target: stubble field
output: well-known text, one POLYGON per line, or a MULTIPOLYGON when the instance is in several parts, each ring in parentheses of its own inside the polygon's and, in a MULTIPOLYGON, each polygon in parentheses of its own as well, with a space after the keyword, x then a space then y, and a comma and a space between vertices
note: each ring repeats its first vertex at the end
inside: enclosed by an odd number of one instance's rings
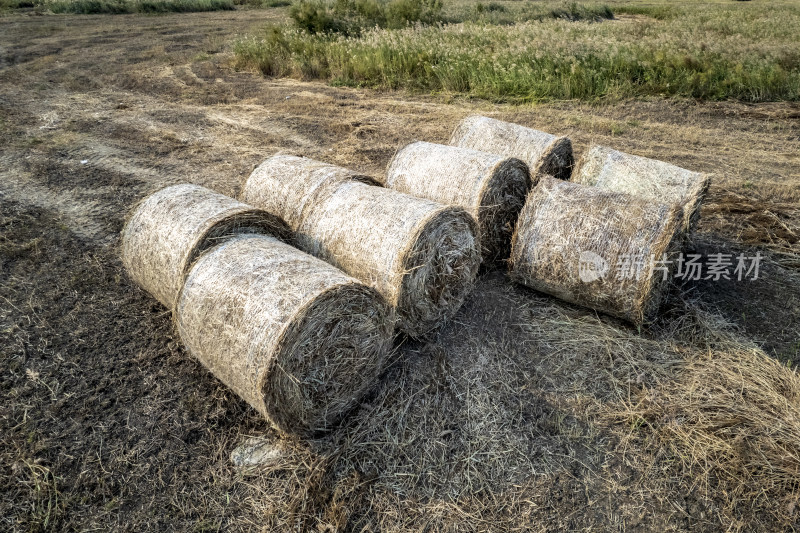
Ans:
MULTIPOLYGON (((331 86, 320 80, 268 78, 238 63, 233 51, 239 37, 260 33, 265 24, 287 24, 286 8, 161 15, 36 15, 16 12, 0 18, 0 425, 0 529, 13 531, 158 530, 442 531, 525 530, 663 531, 788 530, 800 528, 800 379, 793 370, 800 360, 800 106, 795 102, 710 101, 647 96, 592 100, 555 100, 523 106, 467 98, 455 91, 407 92, 331 86), (758 281, 687 281, 676 285, 658 323, 645 331, 511 284, 502 271, 486 272, 460 312, 431 344, 403 342, 379 385, 338 430, 314 440, 277 439, 282 459, 269 466, 244 470, 230 464, 229 453, 248 436, 274 437, 261 418, 183 351, 167 311, 127 279, 117 255, 118 235, 128 210, 147 193, 168 184, 190 181, 233 196, 255 165, 279 150, 300 154, 380 175, 397 148, 414 139, 444 143, 458 120, 471 113, 486 114, 571 137, 578 156, 594 142, 715 174, 693 249, 698 253, 764 254, 758 281)), ((622 16, 602 24, 629 24, 622 16)))

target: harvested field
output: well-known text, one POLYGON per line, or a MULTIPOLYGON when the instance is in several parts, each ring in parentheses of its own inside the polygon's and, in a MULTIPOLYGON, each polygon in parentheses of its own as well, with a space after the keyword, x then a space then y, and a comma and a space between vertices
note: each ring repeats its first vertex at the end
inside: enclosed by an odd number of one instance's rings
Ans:
POLYGON ((798 104, 649 99, 594 103, 558 102, 531 107, 328 86, 321 83, 270 79, 233 69, 232 40, 284 15, 278 9, 158 16, 32 16, 17 13, 0 18, 0 415, 0 529, 7 531, 118 530, 122 531, 447 530, 737 531, 797 529, 797 421, 788 414, 797 401, 796 365, 800 363, 800 125, 798 104), (151 190, 186 180, 236 197, 240 183, 268 153, 289 150, 379 176, 397 148, 416 138, 444 144, 458 122, 472 113, 490 116, 571 138, 577 158, 594 142, 715 175, 696 232, 692 253, 763 254, 758 280, 687 280, 677 283, 653 326, 642 330, 511 283, 501 271, 486 273, 446 329, 430 344, 407 342, 397 347, 378 387, 339 428, 315 439, 279 441, 282 452, 271 464, 246 469, 231 465, 230 453, 248 437, 274 438, 262 417, 208 372, 182 347, 167 310, 126 277, 116 250, 126 213, 151 190))

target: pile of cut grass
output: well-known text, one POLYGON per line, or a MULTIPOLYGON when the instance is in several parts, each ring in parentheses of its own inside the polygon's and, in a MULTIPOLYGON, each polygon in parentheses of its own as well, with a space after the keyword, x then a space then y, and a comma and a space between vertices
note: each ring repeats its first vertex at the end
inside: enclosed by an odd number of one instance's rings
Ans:
POLYGON ((234 10, 233 0, 53 0, 44 5, 54 13, 85 14, 117 14, 140 13, 171 13, 200 12, 226 10, 234 10))
MULTIPOLYGON (((267 75, 326 80, 336 85, 458 94, 498 101, 526 102, 553 99, 586 99, 651 96, 680 96, 713 100, 734 99, 754 101, 800 100, 800 54, 795 44, 800 38, 800 6, 786 4, 776 8, 754 4, 733 3, 724 5, 659 7, 646 17, 598 23, 551 18, 508 25, 482 21, 433 26, 416 26, 399 29, 371 29, 356 36, 269 27, 266 33, 241 39, 235 48, 239 68, 254 68, 267 75)), ((497 9, 489 14, 506 17, 510 14, 497 9)))

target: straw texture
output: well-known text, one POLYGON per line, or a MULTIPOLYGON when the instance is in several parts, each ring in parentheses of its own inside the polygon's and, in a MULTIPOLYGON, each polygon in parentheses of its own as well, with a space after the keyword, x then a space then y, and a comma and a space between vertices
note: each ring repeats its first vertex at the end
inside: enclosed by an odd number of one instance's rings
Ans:
POLYGON ((660 263, 664 259, 674 261, 680 245, 682 212, 679 207, 659 204, 621 193, 614 193, 544 176, 530 194, 520 216, 512 244, 510 275, 516 281, 569 302, 584 306, 640 324, 652 320, 661 302, 662 294, 672 276, 673 262, 660 263))
POLYGON ((479 223, 482 254, 485 261, 490 261, 507 258, 514 224, 531 186, 531 177, 526 164, 520 159, 504 157, 470 149, 422 142, 415 142, 406 146, 397 153, 388 165, 386 186, 405 193, 445 204, 462 206, 474 216, 479 223))
POLYGON ((332 264, 374 288, 396 309, 399 329, 413 337, 421 338, 433 332, 459 309, 472 286, 480 263, 476 223, 466 211, 364 183, 361 177, 346 170, 305 158, 289 156, 276 156, 267 160, 252 174, 243 187, 242 199, 264 209, 282 214, 296 233, 296 243, 301 249, 332 264))
POLYGON ((176 316, 179 334, 188 351, 199 360, 217 377, 282 431, 310 435, 331 428, 376 381, 384 366, 391 341, 391 311, 377 292, 329 265, 271 237, 245 234, 234 238, 202 254, 191 269, 179 299, 176 316))
POLYGON ((688 234, 692 232, 699 220, 701 205, 710 184, 710 176, 706 174, 687 170, 665 162, 624 153, 602 146, 594 146, 582 157, 573 181, 581 184, 594 186, 604 190, 632 194, 652 201, 679 204, 684 211, 683 231, 688 234))
POLYGON ((205 249, 233 235, 245 233, 260 233, 272 235, 285 240, 290 238, 290 233, 286 225, 276 216, 200 186, 189 184, 179 184, 162 189, 147 197, 135 207, 121 234, 121 253, 122 261, 131 278, 168 308, 173 309, 188 269, 194 259, 205 249))
POLYGON ((574 162, 572 146, 570 139, 558 136, 516 124, 502 121, 483 116, 473 115, 462 120, 452 133, 449 144, 504 156, 518 158, 526 162, 532 175, 546 174, 557 178, 566 180, 570 178, 574 162))

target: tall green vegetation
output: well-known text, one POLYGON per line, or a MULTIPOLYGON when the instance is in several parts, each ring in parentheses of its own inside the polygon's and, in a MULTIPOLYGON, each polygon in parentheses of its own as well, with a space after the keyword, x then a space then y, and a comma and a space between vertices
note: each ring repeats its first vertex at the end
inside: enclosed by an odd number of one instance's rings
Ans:
MULTIPOLYGON (((696 5, 685 3, 641 8, 638 16, 617 21, 596 22, 594 17, 577 22, 568 16, 556 16, 558 3, 549 16, 506 26, 480 19, 457 23, 396 27, 400 21, 356 25, 358 31, 333 25, 306 28, 299 21, 297 29, 271 28, 265 33, 240 40, 235 47, 239 67, 257 69, 267 75, 327 80, 335 84, 386 89, 455 93, 501 101, 532 101, 548 99, 587 99, 652 95, 755 101, 800 100, 800 5, 790 4, 775 6, 733 2, 726 4, 696 5)), ((511 7, 505 10, 483 10, 483 14, 509 16, 524 8, 511 7)), ((604 6, 583 6, 574 12, 594 13, 605 10, 604 6)), ((325 7, 327 13, 336 14, 336 5, 325 7)), ((388 6, 380 3, 382 13, 388 12, 388 6)))
POLYGON ((43 4, 46 8, 55 13, 90 14, 156 13, 214 11, 235 9, 232 0, 52 0, 43 4))
POLYGON ((404 27, 411 23, 420 23, 429 24, 442 21, 442 0, 390 0, 386 1, 372 0, 336 0, 329 2, 322 0, 301 0, 290 9, 290 16, 297 27, 312 34, 327 33, 340 33, 346 35, 358 35, 368 28, 388 28, 395 29, 404 27))

